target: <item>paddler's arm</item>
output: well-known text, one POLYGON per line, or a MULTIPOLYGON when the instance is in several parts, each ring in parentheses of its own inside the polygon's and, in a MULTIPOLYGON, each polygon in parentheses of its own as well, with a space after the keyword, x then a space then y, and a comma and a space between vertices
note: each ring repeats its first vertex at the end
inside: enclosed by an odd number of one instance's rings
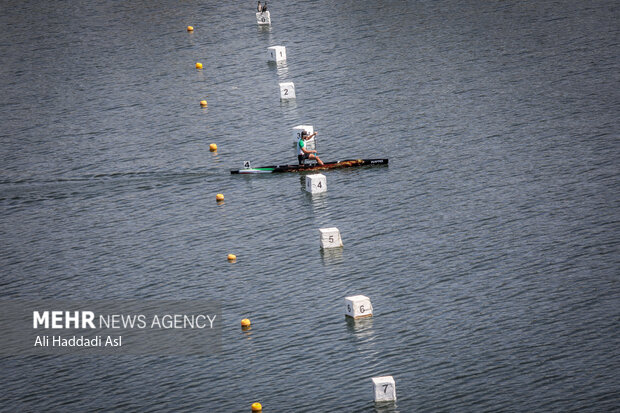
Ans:
MULTIPOLYGON (((315 150, 306 150, 305 147, 303 147, 301 148, 304 153, 315 153, 313 154, 319 153, 315 150)), ((316 131, 309 135, 309 139, 317 135, 319 133, 316 131)))

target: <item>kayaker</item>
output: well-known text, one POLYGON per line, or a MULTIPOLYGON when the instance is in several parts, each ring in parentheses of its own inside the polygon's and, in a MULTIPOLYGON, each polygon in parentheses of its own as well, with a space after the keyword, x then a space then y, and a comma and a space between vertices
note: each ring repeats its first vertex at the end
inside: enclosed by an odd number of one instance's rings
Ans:
POLYGON ((257 11, 262 13, 263 11, 263 4, 262 6, 260 1, 258 1, 257 7, 257 11))
POLYGON ((300 165, 303 165, 306 158, 307 159, 316 160, 319 166, 324 164, 317 155, 317 150, 310 150, 306 149, 305 141, 312 138, 318 134, 316 131, 309 136, 305 130, 301 132, 300 138, 298 142, 298 160, 300 165))

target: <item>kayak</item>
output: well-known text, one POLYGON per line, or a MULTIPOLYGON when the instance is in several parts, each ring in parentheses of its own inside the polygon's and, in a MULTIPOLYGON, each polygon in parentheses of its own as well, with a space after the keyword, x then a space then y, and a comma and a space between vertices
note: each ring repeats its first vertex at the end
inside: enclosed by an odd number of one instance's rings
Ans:
POLYGON ((388 165, 388 159, 357 159, 355 160, 347 160, 332 162, 327 162, 322 165, 315 164, 299 165, 276 165, 252 168, 252 167, 236 170, 230 170, 231 174, 250 174, 273 173, 296 172, 303 172, 325 170, 352 167, 388 165))

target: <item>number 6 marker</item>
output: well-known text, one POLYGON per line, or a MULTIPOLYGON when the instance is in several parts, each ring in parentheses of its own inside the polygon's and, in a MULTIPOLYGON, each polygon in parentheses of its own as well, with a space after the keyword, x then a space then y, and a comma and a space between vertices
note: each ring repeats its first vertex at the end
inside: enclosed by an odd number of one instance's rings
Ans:
POLYGON ((360 294, 355 296, 351 296, 345 297, 345 316, 351 317, 355 319, 359 318, 368 317, 372 316, 373 308, 369 298, 360 294))

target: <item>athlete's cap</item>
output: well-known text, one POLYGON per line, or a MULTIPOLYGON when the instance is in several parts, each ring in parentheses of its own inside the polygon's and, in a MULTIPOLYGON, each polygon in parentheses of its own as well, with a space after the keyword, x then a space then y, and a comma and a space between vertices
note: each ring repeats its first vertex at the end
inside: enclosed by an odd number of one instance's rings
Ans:
POLYGON ((308 135, 308 133, 304 130, 302 130, 301 135, 302 137, 308 135))

